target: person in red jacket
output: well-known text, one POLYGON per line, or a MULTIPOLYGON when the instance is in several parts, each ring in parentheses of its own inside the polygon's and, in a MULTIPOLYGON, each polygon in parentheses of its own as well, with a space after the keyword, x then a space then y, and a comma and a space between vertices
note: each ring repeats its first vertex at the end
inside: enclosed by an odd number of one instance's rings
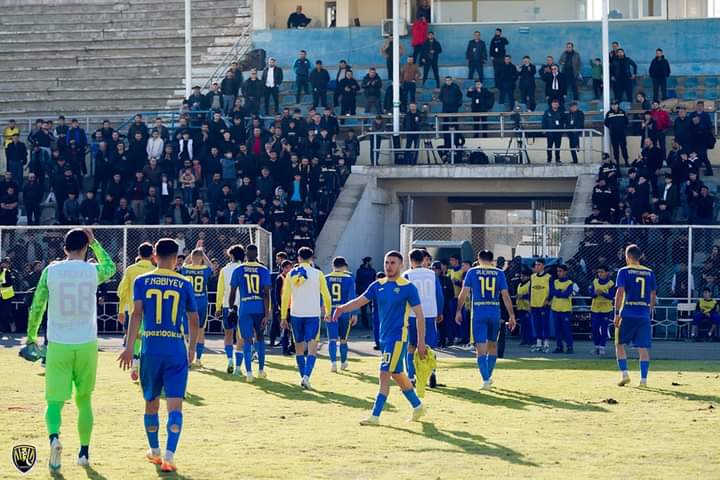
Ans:
POLYGON ((657 100, 652 102, 651 116, 655 124, 655 127, 657 132, 656 145, 661 151, 664 156, 666 153, 666 133, 672 124, 669 113, 661 107, 660 103, 657 100))
POLYGON ((411 31, 412 36, 411 43, 413 50, 412 56, 415 64, 418 64, 418 59, 421 55, 423 45, 427 39, 428 29, 429 31, 429 25, 427 19, 423 16, 421 16, 413 23, 411 31))

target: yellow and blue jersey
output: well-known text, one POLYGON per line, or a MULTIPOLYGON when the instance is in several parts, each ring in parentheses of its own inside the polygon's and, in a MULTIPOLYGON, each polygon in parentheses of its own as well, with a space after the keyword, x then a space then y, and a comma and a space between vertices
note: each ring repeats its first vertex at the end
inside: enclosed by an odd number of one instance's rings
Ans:
POLYGON ((239 315, 249 315, 264 314, 264 293, 266 289, 272 285, 270 273, 267 267, 257 262, 247 262, 236 268, 233 272, 230 284, 231 288, 238 288, 239 315))
POLYGON ((531 276, 530 285, 530 304, 531 308, 543 308, 550 297, 550 290, 551 276, 547 273, 543 272, 541 275, 536 273, 531 276))
POLYGON ((134 301, 143 301, 143 317, 144 339, 142 345, 142 354, 173 356, 186 356, 185 344, 182 329, 182 320, 186 312, 197 312, 196 296, 191 283, 187 278, 171 270, 161 269, 156 269, 148 273, 138 276, 134 284, 134 301))
POLYGON ((530 311, 530 281, 519 284, 517 288, 516 307, 518 311, 530 311))
POLYGON ((460 266, 452 268, 448 272, 448 276, 452 282, 454 290, 454 297, 458 298, 460 291, 462 287, 464 274, 460 266))
POLYGON ((715 299, 706 300, 702 297, 697 304, 697 311, 705 315, 709 315, 717 310, 718 303, 715 299))
POLYGON ((614 298, 616 289, 615 286, 615 282, 610 279, 601 280, 597 278, 595 278, 589 287, 589 293, 592 298, 591 307, 591 313, 611 313, 613 310, 614 298))
POLYGON ((464 280, 463 288, 469 288, 472 294, 472 312, 473 318, 481 318, 500 319, 500 302, 501 292, 508 289, 506 277, 503 271, 494 267, 484 267, 480 266, 471 268, 467 273, 464 280))
MULTIPOLYGON (((325 279, 328 287, 333 311, 339 306, 352 300, 355 295, 355 282, 351 273, 347 272, 337 272, 333 271, 325 275, 325 279)), ((350 312, 343 315, 346 316, 350 316, 350 312)))
POLYGON ((399 341, 406 342, 408 337, 408 321, 410 308, 420 305, 418 290, 409 280, 399 277, 394 282, 385 278, 374 281, 362 295, 369 300, 377 302, 380 327, 380 332, 379 336, 381 344, 385 344, 399 341))
POLYGON ((617 288, 624 288, 625 293, 623 304, 619 308, 620 315, 624 316, 650 319, 650 303, 652 293, 656 291, 656 282, 654 272, 649 268, 639 265, 622 267, 617 273, 616 284, 617 288))
POLYGON ((566 313, 572 311, 572 298, 575 292, 576 286, 572 280, 565 278, 567 279, 556 279, 551 282, 551 287, 550 291, 551 299, 551 310, 554 312, 566 313))
POLYGON ((210 266, 202 265, 184 265, 179 272, 186 277, 191 283, 197 301, 207 304, 208 300, 208 284, 212 274, 212 270, 210 266))

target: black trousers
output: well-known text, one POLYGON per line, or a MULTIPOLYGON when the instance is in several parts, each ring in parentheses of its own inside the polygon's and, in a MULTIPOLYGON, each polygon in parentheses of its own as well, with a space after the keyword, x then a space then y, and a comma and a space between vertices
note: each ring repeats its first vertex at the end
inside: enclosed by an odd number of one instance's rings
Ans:
POLYGON ((436 87, 439 88, 439 73, 438 64, 437 60, 429 63, 425 63, 423 67, 423 86, 428 78, 429 71, 432 70, 436 83, 436 87))
POLYGON ((573 163, 578 163, 578 156, 577 151, 580 145, 580 133, 568 133, 568 137, 570 145, 571 150, 571 154, 573 163))
POLYGON ((270 100, 272 97, 275 108, 275 112, 279 114, 279 87, 265 87, 265 108, 266 114, 269 114, 270 112, 269 106, 270 100))
POLYGON ((40 204, 30 204, 26 203, 25 206, 27 218, 28 225, 39 225, 40 222, 41 208, 40 204))
POLYGON ((301 103, 303 92, 308 95, 310 92, 309 83, 307 77, 296 77, 296 103, 301 103))
POLYGON ((613 89, 615 100, 621 103, 624 95, 626 97, 628 102, 633 102, 632 92, 633 90, 632 79, 620 79, 613 82, 613 89))
POLYGON ((521 98, 521 103, 525 103, 529 110, 534 111, 536 107, 535 94, 535 89, 533 85, 533 87, 527 86, 520 86, 521 98))
POLYGON ((405 149, 410 149, 411 148, 415 150, 405 150, 404 155, 405 159, 405 163, 409 165, 416 165, 418 152, 417 151, 420 145, 419 134, 411 134, 406 136, 406 140, 405 149))
POLYGON ((313 89, 312 96, 313 94, 313 102, 312 107, 316 109, 319 104, 323 107, 327 107, 327 90, 323 89, 324 90, 313 89))
POLYGON ((611 135, 611 145, 614 159, 618 167, 620 166, 620 152, 622 152, 622 156, 624 160, 625 165, 628 165, 628 159, 629 157, 627 147, 627 139, 625 135, 621 135, 615 136, 611 135))
POLYGON ((471 61, 468 66, 469 71, 468 75, 468 79, 474 79, 474 73, 476 72, 478 73, 478 77, 480 81, 484 81, 484 71, 483 64, 471 61))
POLYGON ((560 151, 562 140, 562 133, 547 133, 547 163, 551 162, 552 158, 552 152, 555 151, 555 158, 556 162, 560 162, 560 151))
POLYGON ((667 76, 662 78, 652 78, 653 90, 653 101, 662 101, 667 99, 667 76), (658 94, 660 91, 660 97, 658 94))
POLYGON ((341 115, 347 115, 345 114, 356 115, 356 94, 349 94, 347 93, 342 95, 341 102, 341 115))
POLYGON ((14 315, 14 309, 12 303, 12 298, 7 300, 0 300, 0 332, 6 333, 10 333, 11 329, 10 325, 13 323, 14 315))

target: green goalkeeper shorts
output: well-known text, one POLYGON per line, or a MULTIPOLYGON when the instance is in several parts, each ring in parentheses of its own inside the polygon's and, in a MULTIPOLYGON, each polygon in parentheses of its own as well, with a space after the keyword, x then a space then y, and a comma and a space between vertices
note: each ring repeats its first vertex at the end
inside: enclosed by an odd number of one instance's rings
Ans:
POLYGON ((66 344, 50 342, 47 348, 45 380, 46 388, 46 401, 64 402, 72 397, 73 384, 75 388, 76 396, 84 396, 89 395, 93 392, 96 381, 98 350, 97 341, 80 344, 66 344))

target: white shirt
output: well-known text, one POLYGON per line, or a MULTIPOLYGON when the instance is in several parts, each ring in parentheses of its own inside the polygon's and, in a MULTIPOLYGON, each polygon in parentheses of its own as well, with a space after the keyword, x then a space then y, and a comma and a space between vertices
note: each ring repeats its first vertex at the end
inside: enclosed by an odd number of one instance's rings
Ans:
POLYGON ((79 344, 97 341, 97 313, 96 294, 98 283, 98 273, 95 265, 79 260, 65 260, 50 264, 47 269, 48 304, 47 311, 47 335, 48 341, 65 344, 79 344))
POLYGON ((289 302, 290 315, 294 317, 304 318, 321 316, 321 304, 325 304, 325 311, 328 316, 331 310, 330 296, 324 274, 319 270, 306 263, 302 263, 294 267, 286 277, 283 286, 282 301, 281 312, 285 312, 289 302), (306 277, 303 282, 299 284, 293 280, 295 276, 302 276, 306 277))
POLYGON ((553 90, 559 90, 558 80, 558 76, 557 75, 553 75, 552 91, 553 90))
POLYGON ((268 67, 267 70, 266 83, 266 87, 270 87, 271 88, 275 87, 274 72, 274 67, 268 67))
MULTIPOLYGON (((437 295, 437 283, 439 282, 435 273, 431 269, 420 267, 422 268, 413 268, 404 272, 402 276, 407 279, 417 288, 421 302, 423 314, 426 318, 436 318, 438 314, 437 295)), ((414 312, 410 309, 409 318, 415 318, 414 312)))
MULTIPOLYGON (((232 262, 223 267, 220 272, 219 277, 218 293, 222 293, 222 308, 229 308, 229 300, 231 288, 231 279, 236 268, 243 264, 240 262, 232 262)), ((239 292, 236 294, 235 305, 239 306, 240 297, 239 292)))
POLYGON ((162 155, 164 148, 164 143, 163 139, 159 137, 155 138, 152 137, 148 139, 146 148, 146 152, 148 155, 148 157, 153 157, 158 158, 162 155))
POLYGON ((667 201, 669 190, 671 189, 672 185, 673 184, 666 184, 664 190, 663 196, 663 200, 667 201))

